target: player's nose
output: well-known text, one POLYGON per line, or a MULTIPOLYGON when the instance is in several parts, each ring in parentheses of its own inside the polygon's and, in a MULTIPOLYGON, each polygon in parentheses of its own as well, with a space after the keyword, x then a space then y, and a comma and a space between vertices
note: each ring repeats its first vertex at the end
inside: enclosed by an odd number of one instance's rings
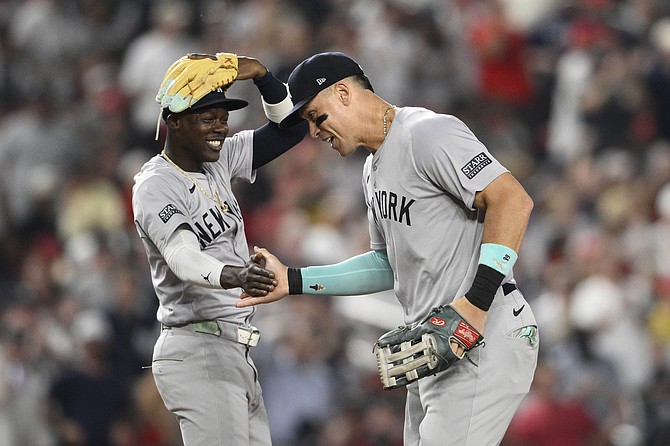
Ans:
POLYGON ((229 128, 228 123, 221 120, 217 120, 214 126, 213 131, 217 133, 227 135, 229 131, 229 128))
POLYGON ((313 138, 318 139, 320 133, 320 129, 319 128, 315 123, 311 122, 309 122, 309 128, 310 136, 313 138))

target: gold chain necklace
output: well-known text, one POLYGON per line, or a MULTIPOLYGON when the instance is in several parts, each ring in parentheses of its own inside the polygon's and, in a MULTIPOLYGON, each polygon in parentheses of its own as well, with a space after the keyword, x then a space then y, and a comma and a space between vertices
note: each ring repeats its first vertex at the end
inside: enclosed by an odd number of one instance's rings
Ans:
POLYGON ((383 131, 384 137, 386 137, 388 132, 388 116, 390 111, 393 107, 394 106, 389 106, 385 111, 383 118, 383 131))
POLYGON ((161 151, 161 156, 180 172, 188 178, 207 198, 217 203, 223 213, 228 212, 228 205, 221 200, 220 196, 216 187, 214 188, 215 196, 210 195, 189 173, 185 171, 181 168, 168 157, 165 151, 161 151))

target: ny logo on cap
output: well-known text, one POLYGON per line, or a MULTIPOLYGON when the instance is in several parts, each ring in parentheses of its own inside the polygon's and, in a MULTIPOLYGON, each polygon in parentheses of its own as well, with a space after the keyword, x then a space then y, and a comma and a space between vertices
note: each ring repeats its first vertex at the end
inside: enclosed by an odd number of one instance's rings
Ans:
POLYGON ((318 85, 322 85, 326 80, 326 78, 317 78, 316 81, 318 85))

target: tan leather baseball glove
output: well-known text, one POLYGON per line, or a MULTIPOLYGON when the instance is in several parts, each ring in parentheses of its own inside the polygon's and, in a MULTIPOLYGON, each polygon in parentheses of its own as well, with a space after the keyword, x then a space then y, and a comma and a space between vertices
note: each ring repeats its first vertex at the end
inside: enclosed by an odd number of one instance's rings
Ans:
POLYGON ((162 109, 167 108, 174 113, 182 112, 190 107, 207 94, 219 88, 225 90, 236 80, 238 73, 238 59, 236 54, 230 53, 203 54, 199 53, 190 53, 175 62, 168 70, 165 75, 155 100, 160 103, 162 109))

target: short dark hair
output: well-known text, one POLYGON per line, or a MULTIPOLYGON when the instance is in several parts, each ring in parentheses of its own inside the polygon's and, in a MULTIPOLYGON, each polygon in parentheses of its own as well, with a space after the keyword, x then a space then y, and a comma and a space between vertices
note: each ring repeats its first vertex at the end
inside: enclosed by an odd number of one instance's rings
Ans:
POLYGON ((351 78, 358 84, 365 89, 369 90, 374 93, 374 90, 368 77, 364 74, 359 74, 355 75, 352 75, 351 78))

